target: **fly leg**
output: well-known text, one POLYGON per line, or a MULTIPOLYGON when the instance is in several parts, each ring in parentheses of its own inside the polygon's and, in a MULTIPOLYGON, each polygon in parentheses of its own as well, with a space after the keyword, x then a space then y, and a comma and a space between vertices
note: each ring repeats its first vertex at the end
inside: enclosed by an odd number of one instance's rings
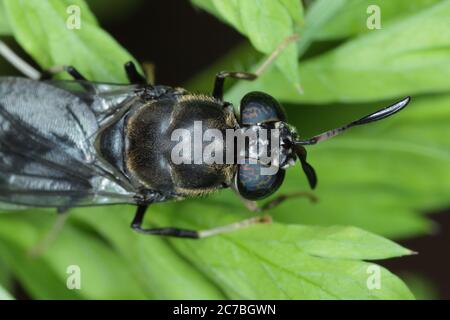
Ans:
POLYGON ((138 84, 145 85, 148 83, 147 82, 146 78, 139 73, 135 65, 132 61, 128 61, 124 66, 126 74, 130 83, 133 84, 138 84))
POLYGON ((176 237, 183 238, 187 238, 196 239, 200 238, 199 232, 192 230, 188 230, 176 228, 169 227, 163 228, 154 228, 146 229, 142 227, 143 220, 148 207, 148 205, 139 205, 136 211, 135 216, 131 224, 131 228, 136 231, 143 234, 156 235, 176 237))
POLYGON ((44 238, 37 243, 29 252, 30 256, 35 257, 39 256, 48 248, 51 243, 53 243, 62 230, 70 214, 66 211, 60 212, 59 210, 56 220, 53 224, 51 228, 47 233, 44 238))
POLYGON ((290 199, 301 198, 309 198, 310 202, 314 203, 318 202, 318 198, 314 194, 310 192, 295 192, 293 193, 285 194, 279 195, 279 196, 264 204, 260 208, 256 201, 250 201, 245 199, 241 197, 241 199, 246 207, 251 211, 256 212, 262 212, 267 211, 276 207, 285 201, 290 199))
POLYGON ((299 38, 298 34, 293 34, 282 41, 277 47, 262 64, 258 68, 254 73, 242 72, 233 72, 223 71, 216 74, 213 92, 212 96, 219 100, 223 100, 224 88, 224 82, 226 78, 245 80, 251 81, 255 80, 264 73, 267 69, 276 59, 283 51, 288 45, 298 40, 299 38))
POLYGON ((74 67, 70 66, 55 66, 43 72, 40 72, 33 67, 20 57, 13 51, 2 41, 0 41, 0 54, 10 63, 17 69, 22 73, 31 79, 40 80, 46 80, 51 78, 55 74, 61 72, 66 72, 70 74, 75 80, 86 80, 86 78, 79 73, 74 67))
POLYGON ((247 219, 223 226, 218 227, 209 229, 203 230, 198 231, 199 238, 205 238, 221 234, 229 233, 237 230, 249 227, 253 225, 264 224, 268 224, 272 223, 272 219, 270 215, 266 215, 262 216, 258 216, 247 219))
MULTIPOLYGON (((42 80, 46 80, 52 78, 54 74, 62 72, 67 72, 76 80, 88 81, 75 67, 71 66, 54 66, 43 73, 40 78, 42 80)), ((132 61, 128 61, 124 66, 125 71, 128 79, 131 84, 136 84, 147 85, 147 79, 140 74, 137 70, 135 65, 132 61)), ((153 74, 152 72, 149 79, 153 79, 153 74)), ((151 70, 151 67, 146 69, 151 70)))
POLYGON ((219 100, 223 100, 224 82, 226 78, 230 78, 237 79, 252 81, 258 78, 258 75, 253 73, 241 72, 234 72, 222 71, 218 73, 217 72, 215 79, 214 88, 212 93, 213 97, 219 100))
POLYGON ((227 233, 240 229, 248 227, 255 224, 270 223, 272 221, 270 216, 255 217, 227 225, 223 226, 199 231, 175 228, 170 227, 164 228, 156 228, 146 229, 142 228, 142 224, 144 216, 149 205, 140 205, 137 209, 135 216, 131 224, 132 229, 140 233, 154 235, 168 236, 172 237, 196 239, 206 238, 220 234, 227 233))
POLYGON ((52 79, 54 75, 62 72, 66 72, 73 77, 74 80, 84 81, 88 81, 76 68, 72 66, 58 65, 59 66, 54 66, 44 71, 39 79, 40 80, 47 80, 52 79))
POLYGON ((48 80, 52 79, 55 75, 62 72, 66 72, 70 75, 71 75, 74 80, 79 81, 80 81, 81 86, 88 92, 93 92, 93 87, 90 85, 89 80, 80 73, 75 67, 71 66, 60 65, 58 66, 54 66, 42 72, 41 77, 40 76, 39 80, 48 80))

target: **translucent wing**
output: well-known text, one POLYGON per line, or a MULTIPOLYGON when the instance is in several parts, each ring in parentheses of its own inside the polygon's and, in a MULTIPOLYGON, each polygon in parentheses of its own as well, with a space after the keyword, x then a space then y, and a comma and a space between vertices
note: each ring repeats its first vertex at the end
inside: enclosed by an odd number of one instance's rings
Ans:
POLYGON ((44 82, 47 84, 70 93, 83 101, 95 115, 98 121, 102 121, 106 117, 123 107, 126 102, 131 100, 136 99, 135 91, 142 87, 138 85, 101 83, 82 81, 58 81, 50 80, 44 82))
POLYGON ((132 203, 135 192, 131 187, 122 183, 116 178, 98 161, 92 139, 99 128, 99 119, 113 109, 121 106, 126 99, 130 99, 130 90, 127 97, 124 86, 120 86, 123 95, 118 94, 117 87, 110 91, 100 85, 91 87, 95 90, 90 92, 85 88, 75 90, 80 84, 73 82, 47 83, 21 78, 0 78, 0 202, 26 206, 65 207, 80 205, 119 203, 132 203), (72 90, 68 90, 66 86, 71 86, 72 90))

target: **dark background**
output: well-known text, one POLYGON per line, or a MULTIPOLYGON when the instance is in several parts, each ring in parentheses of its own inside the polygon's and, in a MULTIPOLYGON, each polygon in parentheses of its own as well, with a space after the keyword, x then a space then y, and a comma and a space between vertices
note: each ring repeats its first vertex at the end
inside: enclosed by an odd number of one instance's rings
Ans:
POLYGON ((130 15, 123 21, 115 21, 107 18, 103 20, 100 12, 100 21, 103 27, 108 31, 139 61, 152 62, 156 67, 156 83, 174 86, 181 85, 230 50, 237 44, 245 40, 241 35, 212 16, 192 6, 189 1, 167 0, 163 1, 142 1, 130 15))

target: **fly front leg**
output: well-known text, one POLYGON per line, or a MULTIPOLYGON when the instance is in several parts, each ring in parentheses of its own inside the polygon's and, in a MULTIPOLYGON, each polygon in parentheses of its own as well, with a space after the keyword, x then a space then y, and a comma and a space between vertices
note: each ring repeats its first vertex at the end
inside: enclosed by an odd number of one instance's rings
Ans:
POLYGON ((84 76, 74 67, 72 66, 61 65, 57 66, 54 66, 44 71, 41 75, 39 79, 40 80, 51 80, 56 74, 64 72, 68 73, 75 80, 81 82, 79 82, 84 89, 88 92, 93 92, 93 88, 89 82, 89 80, 84 76))
POLYGON ((72 66, 67 66, 61 65, 52 67, 47 70, 40 72, 33 67, 24 60, 13 51, 2 41, 0 41, 0 55, 2 56, 18 70, 25 75, 31 79, 40 80, 48 80, 52 78, 55 74, 62 72, 66 72, 70 74, 75 80, 86 80, 86 78, 72 66))
POLYGON ((278 196, 270 201, 266 203, 261 206, 258 205, 256 201, 251 201, 240 197, 247 209, 253 212, 262 212, 267 211, 276 207, 287 200, 291 199, 300 198, 305 198, 309 199, 311 203, 318 203, 318 198, 313 193, 309 192, 294 192, 296 193, 283 194, 278 196))
MULTIPOLYGON (((57 65, 59 66, 54 66, 44 71, 41 75, 40 80, 49 80, 55 75, 62 72, 66 72, 73 77, 74 80, 83 81, 88 81, 86 77, 81 74, 75 67, 71 66, 61 65, 57 65)), ((137 70, 135 65, 131 60, 124 65, 125 72, 131 84, 143 84, 143 85, 147 84, 146 78, 141 75, 137 70)))
MULTIPOLYGON (((61 65, 57 65, 59 66, 54 66, 44 71, 41 75, 40 80, 48 80, 52 78, 59 73, 66 72, 71 75, 74 80, 83 81, 88 81, 88 79, 79 72, 75 67, 71 66, 61 65)), ((137 70, 135 65, 131 60, 124 65, 125 72, 131 84, 147 84, 146 80, 137 70)))
POLYGON ((169 227, 165 228, 151 228, 147 229, 142 227, 143 220, 146 212, 148 208, 148 205, 139 205, 136 211, 135 216, 131 224, 131 228, 136 231, 143 234, 156 235, 184 238, 198 239, 200 237, 198 232, 194 230, 188 230, 176 228, 169 227))
MULTIPOLYGON (((73 77, 74 80, 83 81, 88 81, 86 77, 81 74, 75 67, 66 65, 57 65, 41 72, 37 70, 20 57, 13 51, 2 41, 0 41, 0 55, 2 56, 22 73, 31 79, 40 80, 51 80, 57 73, 66 72, 73 77)), ((125 69, 130 82, 136 84, 147 84, 146 78, 139 74, 133 62, 131 61, 125 64, 125 69)))
POLYGON ((299 38, 298 34, 294 34, 284 39, 254 73, 242 72, 235 72, 223 71, 216 74, 213 92, 213 97, 219 100, 223 100, 224 88, 224 82, 226 78, 230 78, 235 79, 252 81, 255 80, 264 73, 267 69, 276 59, 290 43, 296 42, 299 38))
POLYGON ((231 232, 257 224, 266 224, 272 222, 271 217, 267 215, 259 217, 254 217, 241 221, 227 225, 209 229, 196 231, 197 230, 182 229, 170 227, 160 228, 151 228, 147 229, 142 227, 143 220, 148 207, 148 205, 140 205, 137 209, 133 220, 131 224, 132 229, 140 233, 150 235, 157 235, 181 238, 198 239, 205 238, 217 235, 231 232))
POLYGON ((75 67, 71 66, 62 65, 58 65, 50 68, 44 71, 41 75, 39 80, 48 80, 52 79, 55 75, 63 72, 67 72, 74 80, 83 81, 88 81, 85 76, 82 75, 75 67))
POLYGON ((252 81, 258 78, 258 75, 253 73, 241 72, 233 72, 223 71, 218 73, 217 72, 214 85, 213 94, 212 92, 213 97, 219 100, 223 100, 224 88, 224 82, 226 78, 231 78, 236 79, 247 80, 252 81))
POLYGON ((268 214, 263 216, 258 216, 247 219, 230 224, 214 228, 203 230, 198 231, 199 238, 205 238, 221 234, 229 233, 255 225, 262 224, 268 224, 272 223, 272 218, 268 214))

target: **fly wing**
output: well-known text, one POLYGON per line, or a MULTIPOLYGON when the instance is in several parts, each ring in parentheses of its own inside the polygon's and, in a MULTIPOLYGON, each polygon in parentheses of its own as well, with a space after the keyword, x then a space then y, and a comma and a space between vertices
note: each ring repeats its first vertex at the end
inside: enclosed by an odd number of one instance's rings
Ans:
POLYGON ((55 207, 63 208, 80 205, 118 203, 131 203, 135 192, 120 183, 104 168, 99 164, 93 144, 94 137, 99 128, 98 116, 89 105, 105 103, 93 95, 90 97, 91 101, 87 103, 88 95, 83 99, 71 92, 50 84, 22 78, 0 78, 0 201, 17 205, 55 207))
POLYGON ((103 83, 84 81, 60 81, 50 80, 44 82, 50 85, 63 90, 69 92, 83 101, 95 115, 99 123, 122 107, 128 101, 136 99, 135 91, 143 87, 139 85, 127 84, 117 84, 103 83))

